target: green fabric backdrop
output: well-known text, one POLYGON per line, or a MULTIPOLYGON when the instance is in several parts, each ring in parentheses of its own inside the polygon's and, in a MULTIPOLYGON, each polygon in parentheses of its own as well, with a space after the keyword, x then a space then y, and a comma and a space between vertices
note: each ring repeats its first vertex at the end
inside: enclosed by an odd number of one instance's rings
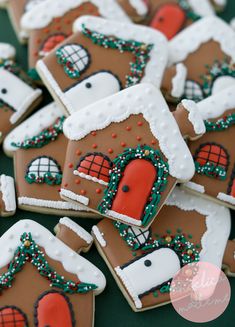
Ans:
MULTIPOLYGON (((197 325, 182 318, 176 313, 171 305, 167 305, 160 308, 141 313, 134 313, 131 309, 122 295, 108 269, 94 247, 93 246, 89 253, 84 255, 86 257, 103 271, 107 279, 107 288, 101 295, 96 298, 95 326, 98 327, 118 327, 141 327, 158 326, 165 327, 176 326, 187 327, 197 325)), ((17 61, 27 70, 27 47, 19 44, 17 40, 5 10, 0 10, 0 42, 8 42, 14 45, 17 50, 17 61)), ((32 219, 42 224, 53 232, 53 227, 57 224, 60 217, 32 213, 18 210, 15 216, 10 218, 4 218, 0 220, 0 236, 16 222, 20 219, 32 219)), ((235 327, 235 279, 230 279, 232 290, 232 296, 230 304, 222 316, 216 320, 207 324, 208 327, 235 327)), ((0 148, 0 173, 8 174, 13 176, 13 165, 12 160, 6 157, 0 148)), ((222 17, 229 21, 235 16, 235 0, 229 0, 228 6, 222 17)), ((79 224, 90 232, 92 225, 99 221, 92 219, 75 219, 79 224)), ((51 99, 48 93, 45 91, 44 101, 42 105, 49 103, 51 99)), ((235 224, 234 222, 231 234, 231 239, 235 238, 235 224)), ((1 256, 1 248, 0 253, 1 256)))

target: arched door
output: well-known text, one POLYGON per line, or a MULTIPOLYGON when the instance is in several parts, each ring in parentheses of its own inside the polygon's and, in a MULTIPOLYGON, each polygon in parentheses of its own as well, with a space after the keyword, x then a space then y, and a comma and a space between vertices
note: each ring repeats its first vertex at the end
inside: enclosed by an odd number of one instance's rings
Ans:
POLYGON ((152 163, 144 159, 135 159, 130 162, 126 167, 123 174, 122 178, 119 184, 118 189, 116 196, 113 201, 111 210, 121 214, 137 220, 141 220, 146 204, 150 196, 152 188, 156 178, 157 174, 156 170, 152 163))
POLYGON ((169 40, 173 38, 181 29, 186 19, 186 15, 183 9, 177 4, 165 4, 158 10, 153 19, 150 25, 151 27, 156 29, 162 32, 169 40))
POLYGON ((43 294, 39 299, 35 306, 35 316, 36 322, 35 320, 35 325, 39 327, 43 327, 47 326, 54 327, 75 327, 75 321, 72 309, 72 306, 67 296, 60 292, 54 291, 50 291, 43 294))

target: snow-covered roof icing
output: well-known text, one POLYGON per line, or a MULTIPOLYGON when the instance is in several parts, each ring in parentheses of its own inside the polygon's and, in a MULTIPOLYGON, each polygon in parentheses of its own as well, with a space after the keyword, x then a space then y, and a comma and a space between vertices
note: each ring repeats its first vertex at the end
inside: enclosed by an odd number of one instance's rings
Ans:
POLYGON ((197 50, 202 44, 207 42, 213 40, 219 43, 223 52, 231 57, 235 62, 235 33, 231 27, 226 22, 219 18, 214 16, 209 16, 211 17, 206 17, 199 20, 181 32, 172 39, 169 43, 169 65, 171 65, 185 60, 188 56, 190 54, 197 50))
POLYGON ((1 41, 0 46, 0 59, 11 59, 15 57, 16 52, 15 48, 11 45, 7 43, 2 43, 1 41))
POLYGON ((44 28, 50 24, 54 18, 61 17, 65 15, 68 12, 85 3, 89 2, 95 5, 99 9, 99 13, 105 18, 119 21, 131 21, 127 15, 121 8, 115 0, 55 0, 46 0, 36 6, 22 16, 21 23, 22 28, 26 30, 37 29, 44 28))
POLYGON ((47 128, 53 124, 57 118, 65 115, 58 105, 54 102, 44 107, 38 111, 10 132, 4 140, 3 147, 6 152, 15 151, 17 148, 11 145, 12 142, 22 142, 35 136, 39 134, 43 130, 47 128))
POLYGON ((149 123, 151 131, 159 142, 161 150, 168 160, 170 172, 171 175, 181 181, 187 181, 193 177, 195 170, 193 160, 189 150, 181 134, 178 126, 174 118, 169 109, 167 104, 160 91, 151 84, 140 84, 126 89, 114 95, 93 104, 76 112, 66 119, 64 126, 64 132, 67 138, 71 140, 79 140, 83 138, 92 131, 97 130, 101 130, 107 127, 112 123, 118 123, 123 121, 131 115, 139 114, 143 114, 144 118, 149 123))
POLYGON ((163 34, 151 28, 143 26, 133 24, 116 22, 107 20, 99 17, 88 16, 84 16, 79 18, 74 22, 74 26, 73 28, 74 32, 81 32, 83 23, 88 29, 104 34, 108 35, 112 35, 125 40, 133 40, 147 44, 153 44, 153 48, 150 52, 150 59, 145 68, 145 74, 141 81, 143 83, 151 83, 160 88, 163 75, 167 63, 168 53, 168 47, 166 38, 163 34))
POLYGON ((234 85, 229 87, 217 94, 211 96, 197 103, 197 106, 204 120, 217 118, 224 114, 227 110, 235 109, 235 83, 234 85))
POLYGON ((75 275, 77 275, 78 279, 82 282, 95 284, 98 288, 94 291, 98 294, 105 288, 106 282, 105 278, 102 272, 86 259, 75 252, 71 249, 44 227, 36 222, 31 220, 20 220, 7 231, 0 239, 0 246, 1 250, 0 259, 0 269, 6 266, 12 260, 15 251, 21 244, 20 237, 24 232, 31 233, 33 240, 41 247, 43 247, 47 255, 52 259, 60 262, 66 271, 75 275))
POLYGON ((2 194, 2 199, 4 203, 5 207, 5 211, 10 212, 14 212, 16 209, 16 205, 15 186, 14 179, 11 177, 3 174, 1 175, 0 176, 0 191, 2 194))
POLYGON ((190 6, 194 12, 202 17, 206 16, 210 16, 215 14, 214 10, 209 0, 187 0, 190 6))
POLYGON ((211 263, 221 268, 225 248, 229 238, 231 227, 231 218, 229 209, 224 207, 204 198, 193 195, 176 187, 166 202, 166 205, 171 206, 176 206, 182 210, 187 211, 191 211, 193 210, 206 217, 206 225, 207 229, 203 236, 201 241, 202 249, 200 253, 200 260, 202 261, 211 263))

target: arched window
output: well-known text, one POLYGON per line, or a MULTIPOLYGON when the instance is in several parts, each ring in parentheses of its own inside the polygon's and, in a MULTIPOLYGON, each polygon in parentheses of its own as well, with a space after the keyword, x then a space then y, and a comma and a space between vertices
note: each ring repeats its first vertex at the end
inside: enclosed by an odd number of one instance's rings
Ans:
POLYGON ((39 55, 43 57, 45 56, 59 44, 65 40, 66 36, 64 33, 56 33, 56 34, 49 36, 46 40, 42 45, 39 52, 39 55))
POLYGON ((198 173, 208 175, 206 176, 224 179, 226 178, 227 169, 229 164, 229 157, 228 153, 224 147, 218 144, 214 143, 208 143, 200 146, 198 150, 197 150, 194 158, 195 160, 196 169, 198 173))
POLYGON ((47 156, 42 156, 36 158, 32 160, 28 167, 26 174, 26 178, 27 182, 32 183, 46 183, 50 185, 56 184, 57 185, 61 184, 62 174, 61 168, 57 161, 51 157, 47 156))
POLYGON ((20 327, 28 327, 28 321, 26 316, 21 310, 14 306, 6 306, 1 308, 0 309, 0 326, 5 327, 3 326, 20 327))
POLYGON ((63 65, 65 73, 71 78, 78 78, 81 74, 83 72, 89 67, 90 61, 90 55, 88 51, 82 46, 78 44, 68 44, 61 47, 56 51, 56 55, 58 59, 59 64, 63 65))
POLYGON ((132 234, 135 242, 141 247, 145 245, 148 241, 151 235, 150 229, 146 230, 142 230, 138 228, 129 226, 131 227, 128 228, 128 233, 132 234))
POLYGON ((106 185, 109 181, 109 175, 110 171, 112 168, 112 161, 106 156, 100 153, 88 153, 86 156, 81 159, 77 167, 77 170, 74 171, 74 174, 86 179, 106 185))

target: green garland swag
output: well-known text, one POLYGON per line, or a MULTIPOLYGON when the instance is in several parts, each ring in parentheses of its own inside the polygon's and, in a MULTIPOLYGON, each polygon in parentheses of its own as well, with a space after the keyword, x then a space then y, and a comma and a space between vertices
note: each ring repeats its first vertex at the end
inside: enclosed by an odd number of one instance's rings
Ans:
POLYGON ((195 262, 198 262, 200 258, 199 253, 194 246, 194 244, 190 242, 186 239, 185 235, 181 234, 175 235, 174 236, 170 235, 165 236, 154 239, 151 236, 148 240, 144 245, 140 245, 135 239, 135 235, 129 230, 129 226, 125 224, 118 222, 113 222, 114 226, 119 230, 119 234, 122 238, 132 250, 137 251, 135 250, 140 250, 145 253, 155 248, 167 247, 173 249, 181 258, 183 266, 184 265, 195 262))
POLYGON ((57 173, 56 175, 52 175, 51 172, 48 172, 43 175, 45 176, 38 176, 33 173, 29 173, 25 175, 25 180, 30 184, 36 183, 39 184, 44 184, 44 183, 48 185, 60 185, 62 181, 62 177, 63 177, 62 173, 57 173))
POLYGON ((50 267, 48 263, 45 258, 45 254, 40 250, 38 246, 32 238, 31 233, 24 233, 20 239, 22 243, 17 249, 14 254, 13 260, 9 263, 7 272, 0 276, 0 293, 4 290, 11 288, 16 274, 19 273, 27 262, 32 264, 38 271, 41 276, 47 279, 50 283, 50 287, 55 287, 60 289, 64 292, 68 294, 84 294, 88 292, 97 288, 97 286, 93 284, 77 282, 74 282, 70 280, 65 280, 63 276, 60 275, 50 267))
POLYGON ((196 171, 198 174, 205 175, 212 178, 217 178, 221 180, 225 180, 227 176, 227 172, 226 169, 220 166, 216 166, 216 165, 210 162, 208 162, 204 165, 201 165, 199 162, 195 161, 195 167, 196 171))
POLYGON ((58 118, 54 125, 44 130, 39 134, 31 138, 19 143, 11 142, 12 146, 23 149, 37 148, 41 148, 44 146, 57 139, 58 135, 63 133, 63 125, 65 118, 63 115, 62 117, 58 118))
POLYGON ((214 122, 211 122, 207 120, 204 122, 206 127, 206 131, 208 132, 215 131, 223 131, 234 125, 235 125, 235 113, 230 114, 214 122))
POLYGON ((126 40, 104 35, 95 31, 92 31, 85 27, 84 23, 82 26, 82 31, 83 35, 87 37, 95 44, 103 47, 107 49, 117 49, 122 53, 126 51, 132 53, 134 56, 134 62, 130 62, 131 72, 126 78, 126 83, 125 88, 138 84, 144 76, 144 70, 150 57, 150 52, 153 48, 153 44, 147 44, 131 40, 126 40))
POLYGON ((98 207, 99 212, 102 214, 106 214, 108 210, 110 210, 114 199, 117 192, 119 183, 122 175, 127 165, 131 160, 140 159, 144 159, 152 162, 154 166, 157 171, 157 178, 153 186, 149 200, 145 208, 142 219, 142 226, 146 226, 156 214, 157 210, 157 207, 160 202, 162 193, 165 189, 167 184, 167 180, 169 173, 169 168, 168 163, 164 161, 161 154, 159 150, 155 150, 148 146, 142 146, 138 145, 137 148, 127 148, 124 152, 113 160, 114 166, 110 174, 110 180, 109 184, 107 188, 104 192, 104 196, 101 202, 98 207))
POLYGON ((206 65, 206 67, 208 70, 207 74, 203 76, 201 76, 203 83, 202 87, 204 95, 207 97, 211 95, 212 93, 212 89, 214 81, 218 78, 224 76, 230 76, 234 78, 235 78, 235 63, 234 63, 227 58, 225 58, 222 62, 217 60, 216 60, 212 66, 206 65))

